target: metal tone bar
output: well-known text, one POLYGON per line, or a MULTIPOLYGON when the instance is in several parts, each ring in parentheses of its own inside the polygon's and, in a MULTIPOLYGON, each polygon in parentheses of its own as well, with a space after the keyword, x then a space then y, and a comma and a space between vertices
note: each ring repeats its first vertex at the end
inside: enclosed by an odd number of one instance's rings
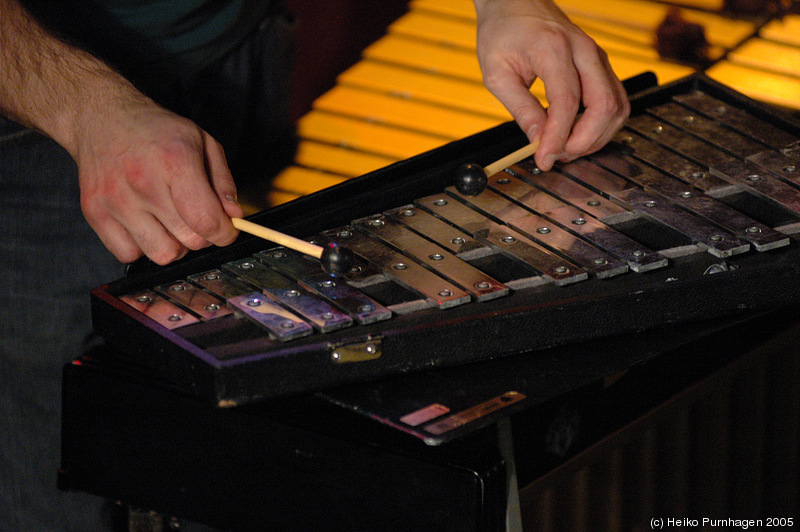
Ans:
POLYGON ((708 143, 702 141, 686 132, 682 131, 655 117, 646 114, 642 114, 629 118, 627 126, 643 136, 665 145, 674 150, 686 158, 690 159, 697 164, 707 167, 719 166, 732 159, 729 154, 708 143))
POLYGON ((201 321, 196 316, 172 303, 151 290, 143 290, 138 292, 121 296, 119 299, 162 326, 171 330, 201 321))
POLYGON ((367 324, 388 319, 392 316, 392 311, 348 284, 343 280, 334 278, 319 269, 318 261, 311 261, 301 254, 286 248, 280 247, 256 253, 255 256, 270 267, 293 279, 303 288, 329 301, 345 311, 361 324, 367 324))
POLYGON ((730 183, 710 174, 706 165, 698 164, 672 151, 665 148, 661 145, 628 129, 622 129, 614 138, 620 145, 612 145, 609 149, 621 151, 630 151, 632 156, 686 183, 707 192, 720 190, 731 187, 730 183))
MULTIPOLYGON (((471 197, 462 196, 452 187, 445 190, 450 194, 470 206, 480 211, 485 215, 509 226, 562 255, 568 258, 599 278, 604 278, 626 273, 629 269, 627 265, 605 251, 582 240, 576 233, 568 231, 563 227, 517 204, 513 203, 503 196, 490 189, 484 190, 481 194, 471 197)), ((581 216, 582 226, 587 220, 581 216)))
POLYGON ((774 177, 768 172, 764 172, 752 163, 735 160, 728 161, 711 167, 710 171, 720 177, 749 190, 754 194, 772 201, 796 213, 800 213, 800 190, 793 187, 774 177))
POLYGON ((232 297, 228 300, 229 304, 251 320, 268 331, 271 337, 279 341, 287 341, 310 335, 313 331, 312 326, 279 305, 269 301, 262 293, 254 292, 249 294, 232 297))
POLYGON ((693 214, 678 207, 670 202, 636 187, 604 169, 586 160, 580 159, 562 166, 563 170, 579 181, 638 212, 683 234, 707 249, 709 253, 719 257, 726 257, 746 252, 749 248, 749 244, 693 214))
POLYGON ((775 151, 765 151, 747 157, 747 160, 783 179, 796 187, 800 187, 800 163, 793 159, 775 151))
POLYGON ((450 251, 465 260, 485 256, 496 253, 496 250, 473 238, 466 233, 423 210, 411 205, 384 212, 385 215, 403 224, 450 251))
POLYGON ((626 214, 628 211, 591 190, 576 183, 562 174, 553 171, 542 172, 532 163, 526 161, 512 167, 506 172, 524 181, 529 187, 523 187, 517 183, 515 189, 507 188, 506 194, 513 199, 538 209, 548 210, 547 203, 550 196, 568 201, 569 203, 599 219, 626 214), (547 194, 542 196, 541 191, 547 194))
POLYGON ((560 257, 509 227, 496 223, 451 197, 443 194, 422 198, 416 201, 417 205, 461 228, 476 238, 496 247, 508 255, 526 263, 560 285, 587 279, 589 274, 575 264, 560 257))
POLYGON ((781 149, 787 147, 798 140, 798 139, 786 131, 759 119, 745 111, 708 95, 699 90, 677 95, 672 98, 681 104, 721 122, 775 149, 781 149))
MULTIPOLYGON (((585 192, 580 192, 582 197, 576 200, 568 198, 548 200, 543 215, 571 231, 582 236, 594 244, 626 262, 633 271, 641 273, 668 265, 668 260, 660 254, 633 240, 572 205, 584 203, 585 192)), ((545 193, 509 174, 498 174, 489 178, 488 186, 493 190, 517 201, 523 206, 536 212, 535 207, 541 204, 539 200, 545 193)), ((574 186, 584 191, 590 190, 573 182, 574 186)))
POLYGON ((253 292, 251 287, 218 269, 214 269, 209 271, 188 276, 188 280, 193 283, 209 291, 224 300, 253 292))
POLYGON ((295 283, 259 262, 254 258, 246 258, 223 264, 222 269, 240 277, 261 289, 264 294, 275 302, 282 304, 301 316, 319 330, 325 333, 340 329, 352 325, 353 319, 325 301, 310 294, 302 289, 295 283))
POLYGON ((442 247, 413 232, 395 220, 382 215, 376 215, 365 219, 357 220, 351 223, 362 230, 371 234, 432 269, 444 277, 449 279, 462 288, 479 301, 489 300, 508 295, 510 291, 506 286, 452 254, 442 247))
POLYGON ((206 291, 186 281, 179 281, 165 285, 157 286, 154 290, 163 296, 188 309, 205 320, 209 320, 227 315, 232 312, 224 306, 223 301, 206 291))
POLYGON ((428 270, 409 257, 397 252, 366 234, 351 227, 329 231, 342 243, 383 271, 388 276, 422 296, 442 309, 459 305, 468 302, 470 298, 469 294, 459 287, 428 270))
POLYGON ((651 167, 640 164, 632 158, 618 153, 601 152, 590 156, 592 160, 649 190, 700 216, 705 218, 751 244, 759 251, 764 251, 789 244, 789 238, 705 194, 701 191, 675 180, 651 167))
POLYGON ((650 113, 679 128, 686 130, 723 150, 735 156, 744 157, 763 151, 765 147, 762 143, 755 141, 720 123, 698 114, 674 102, 670 102, 649 109, 650 113))

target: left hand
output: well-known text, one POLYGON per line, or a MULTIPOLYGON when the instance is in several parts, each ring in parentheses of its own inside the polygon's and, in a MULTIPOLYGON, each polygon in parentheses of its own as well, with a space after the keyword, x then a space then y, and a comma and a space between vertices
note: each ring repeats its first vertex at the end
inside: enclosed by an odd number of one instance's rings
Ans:
POLYGON ((485 85, 507 108, 531 142, 539 138, 540 142, 535 158, 539 169, 549 170, 556 160, 569 161, 597 150, 608 143, 629 116, 630 106, 625 90, 611 68, 606 54, 550 0, 474 0, 478 17, 478 56, 485 85), (549 108, 545 110, 539 100, 531 94, 530 88, 537 77, 544 82, 549 108), (585 110, 578 118, 581 102, 585 110))

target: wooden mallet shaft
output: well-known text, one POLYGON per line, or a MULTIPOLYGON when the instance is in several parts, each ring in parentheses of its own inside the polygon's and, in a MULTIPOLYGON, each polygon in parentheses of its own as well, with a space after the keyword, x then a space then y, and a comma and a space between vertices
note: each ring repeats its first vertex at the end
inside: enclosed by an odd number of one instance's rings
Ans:
POLYGON ((345 275, 353 266, 355 262, 355 255, 351 250, 332 242, 323 247, 308 242, 260 225, 240 218, 231 218, 234 227, 239 230, 267 240, 312 257, 319 259, 322 267, 328 273, 335 276, 345 275))
POLYGON ((234 227, 239 230, 253 235, 316 258, 320 259, 322 255, 323 251, 322 247, 303 240, 277 231, 240 218, 231 218, 234 227))
POLYGON ((485 173, 489 176, 501 171, 510 166, 534 154, 538 148, 539 142, 537 138, 537 140, 488 165, 484 169, 485 173))

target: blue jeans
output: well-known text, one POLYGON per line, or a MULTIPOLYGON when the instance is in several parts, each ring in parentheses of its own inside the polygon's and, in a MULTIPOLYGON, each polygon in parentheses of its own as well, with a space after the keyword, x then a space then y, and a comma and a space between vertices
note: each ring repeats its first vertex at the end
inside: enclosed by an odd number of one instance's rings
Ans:
POLYGON ((69 155, 51 140, 0 118, 0 293, 0 531, 104 530, 104 500, 84 494, 60 492, 56 487, 56 477, 59 465, 61 376, 63 365, 82 353, 93 340, 90 318, 89 292, 94 286, 119 278, 124 274, 124 267, 107 251, 83 218, 80 208, 76 166, 69 155))

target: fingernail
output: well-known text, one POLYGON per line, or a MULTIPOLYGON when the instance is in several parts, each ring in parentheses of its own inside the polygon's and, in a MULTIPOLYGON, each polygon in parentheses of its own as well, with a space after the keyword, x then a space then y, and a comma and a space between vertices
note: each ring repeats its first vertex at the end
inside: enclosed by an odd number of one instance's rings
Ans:
POLYGON ((238 205, 238 201, 236 197, 230 194, 225 196, 226 200, 234 204, 238 205))
POLYGON ((552 155, 547 155, 543 160, 543 166, 547 169, 549 170, 554 165, 556 158, 556 156, 551 154, 552 155))

